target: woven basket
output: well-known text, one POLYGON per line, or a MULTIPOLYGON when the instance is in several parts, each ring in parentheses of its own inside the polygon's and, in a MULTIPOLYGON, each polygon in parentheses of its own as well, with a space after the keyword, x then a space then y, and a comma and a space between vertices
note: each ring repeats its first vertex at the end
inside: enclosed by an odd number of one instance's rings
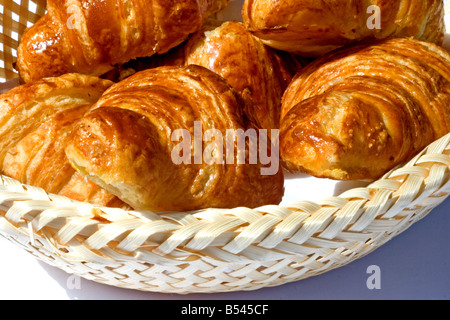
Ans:
MULTIPOLYGON (((223 292, 254 289, 284 284, 317 275, 347 264, 370 253, 424 217, 447 198, 450 191, 450 134, 432 144, 408 163, 388 173, 381 179, 364 188, 352 189, 337 197, 330 197, 317 202, 303 201, 283 206, 268 206, 256 209, 238 208, 227 210, 209 209, 196 212, 159 214, 98 207, 50 194, 38 188, 25 185, 5 176, 0 176, 0 234, 44 262, 85 278, 110 285, 147 291, 173 293, 223 292)), ((27 24, 34 23, 44 12, 45 0, 35 0, 36 6, 31 1, 21 0, 21 6, 10 0, 6 0, 6 4, 0 5, 0 41, 3 45, 0 49, 0 77, 4 81, 16 77, 12 65, 20 36, 27 24)))

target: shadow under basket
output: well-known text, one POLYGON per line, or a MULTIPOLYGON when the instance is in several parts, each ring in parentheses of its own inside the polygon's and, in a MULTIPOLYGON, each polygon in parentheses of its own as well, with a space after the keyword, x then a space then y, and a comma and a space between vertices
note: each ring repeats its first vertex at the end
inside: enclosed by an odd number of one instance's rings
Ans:
MULTIPOLYGON (((259 208, 209 209, 193 212, 167 213, 160 214, 99 207, 47 193, 42 189, 25 185, 5 176, 0 176, 0 234, 37 258, 51 265, 90 280, 119 287, 163 293, 205 293, 250 290, 279 285, 311 277, 345 265, 370 253, 424 217, 447 198, 449 193, 450 138, 449 134, 430 145, 408 163, 393 170, 367 187, 351 189, 336 197, 329 197, 319 201, 302 201, 281 206, 267 206, 259 208)), ((27 25, 34 23, 45 11, 45 1, 23 1, 21 6, 10 0, 0 13, 3 26, 0 41, 4 45, 0 55, 3 66, 0 70, 0 78, 7 80, 17 77, 12 68, 19 37, 27 25)))

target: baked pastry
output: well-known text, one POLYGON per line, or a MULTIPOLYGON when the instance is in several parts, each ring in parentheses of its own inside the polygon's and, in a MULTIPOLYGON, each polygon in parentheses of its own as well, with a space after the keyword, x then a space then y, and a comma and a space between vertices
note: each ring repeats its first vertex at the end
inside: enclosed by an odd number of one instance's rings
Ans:
MULTIPOLYGON (((284 182, 282 170, 277 167, 271 173, 263 171, 276 163, 264 165, 259 160, 252 164, 252 149, 248 149, 249 139, 245 140, 247 148, 241 148, 238 141, 239 131, 247 130, 244 124, 241 98, 222 77, 203 67, 193 65, 186 67, 163 67, 142 71, 112 86, 77 124, 66 147, 66 153, 73 166, 88 179, 108 190, 136 209, 146 209, 156 211, 186 211, 207 208, 257 207, 263 205, 280 203, 284 192, 284 182)), ((270 154, 270 143, 266 143, 270 154)))
POLYGON ((71 167, 64 150, 68 135, 74 123, 82 117, 112 83, 108 81, 93 77, 75 74, 68 74, 57 78, 44 79, 31 84, 19 86, 0 96, 0 173, 15 179, 25 184, 40 187, 50 193, 62 195, 78 201, 85 201, 98 205, 114 207, 125 207, 124 203, 114 196, 93 183, 88 181, 71 167))
POLYGON ((50 77, 72 72, 99 76, 112 69, 114 65, 124 63, 136 57, 143 57, 166 52, 182 42, 192 33, 201 27, 208 16, 225 7, 229 0, 171 0, 154 0, 150 1, 138 0, 131 1, 117 0, 103 1, 93 0, 69 1, 47 0, 47 13, 34 25, 24 32, 18 50, 17 68, 24 81, 28 83, 44 77, 50 77))
POLYGON ((215 72, 226 79, 231 86, 236 90, 247 103, 243 114, 258 128, 267 129, 279 129, 281 102, 281 98, 286 88, 296 73, 307 62, 291 54, 273 49, 263 44, 261 40, 255 37, 245 29, 242 23, 233 21, 225 22, 209 19, 199 31, 190 36, 188 40, 165 54, 144 58, 136 59, 116 68, 104 77, 117 82, 139 71, 162 66, 187 66, 193 64, 205 67, 215 72))
POLYGON ((279 129, 280 123, 281 97, 295 74, 302 66, 302 61, 287 53, 274 50, 264 45, 260 39, 255 37, 245 29, 242 23, 236 22, 229 22, 209 21, 200 31, 196 33, 183 45, 178 50, 182 50, 183 54, 175 54, 178 60, 184 55, 184 65, 196 64, 209 69, 224 77, 233 88, 237 90, 246 102, 245 116, 259 128, 268 129, 279 129))
POLYGON ((280 134, 280 153, 286 167, 293 171, 302 171, 315 176, 337 179, 377 179, 389 170, 409 159, 435 140, 450 132, 450 56, 448 52, 436 45, 411 39, 396 38, 368 44, 360 44, 341 49, 320 58, 303 69, 290 84, 283 98, 282 119, 280 134))
POLYGON ((325 0, 321 1, 299 0, 246 0, 243 9, 243 18, 246 28, 260 38, 268 45, 274 48, 310 57, 316 57, 348 44, 366 39, 384 39, 390 37, 414 37, 421 40, 442 44, 445 31, 443 0, 354 1, 348 0, 325 0))

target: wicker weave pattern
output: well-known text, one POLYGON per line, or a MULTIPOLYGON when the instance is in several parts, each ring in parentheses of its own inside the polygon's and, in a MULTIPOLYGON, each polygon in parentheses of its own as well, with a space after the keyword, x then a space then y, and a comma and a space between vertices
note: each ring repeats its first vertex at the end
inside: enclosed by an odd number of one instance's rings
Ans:
MULTIPOLYGON (((370 253, 424 217, 447 198, 450 191, 450 134, 431 145, 406 165, 392 171, 366 188, 353 189, 337 197, 328 198, 318 202, 299 202, 284 206, 269 206, 252 210, 245 208, 226 210, 211 209, 187 213, 157 214, 149 212, 130 212, 108 208, 98 208, 44 192, 42 189, 24 185, 8 177, 0 176, 0 234, 43 261, 84 278, 111 285, 139 290, 171 293, 216 292, 247 290, 279 285, 317 275, 347 264, 370 253)), ((45 0, 4 0, 0 6, 0 63, 0 82, 18 77, 13 68, 19 38, 26 26, 35 22, 45 11, 45 0)))
POLYGON ((88 279, 117 286, 149 291, 186 293, 248 290, 277 285, 313 276, 344 265, 373 251, 424 217, 434 208, 446 199, 449 193, 450 134, 430 146, 406 165, 391 172, 368 187, 350 190, 339 197, 328 198, 318 203, 300 202, 285 207, 273 206, 253 210, 242 208, 227 210, 210 209, 197 212, 158 215, 148 212, 129 212, 107 208, 98 208, 46 193, 40 189, 24 185, 3 176, 0 188, 0 208, 5 211, 0 221, 0 232, 40 259, 88 279))

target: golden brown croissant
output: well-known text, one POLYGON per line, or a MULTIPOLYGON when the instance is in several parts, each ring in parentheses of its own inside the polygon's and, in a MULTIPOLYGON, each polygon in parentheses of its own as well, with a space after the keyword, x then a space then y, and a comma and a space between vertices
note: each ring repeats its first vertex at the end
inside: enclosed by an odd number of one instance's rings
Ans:
POLYGON ((282 95, 295 74, 305 62, 291 54, 275 50, 263 44, 261 40, 255 37, 245 29, 241 22, 223 22, 209 19, 199 31, 190 36, 189 40, 173 49, 166 54, 154 56, 148 59, 136 59, 110 72, 106 77, 116 82, 131 73, 161 66, 187 66, 193 64, 205 67, 217 73, 226 79, 231 86, 239 93, 246 102, 245 116, 258 128, 271 129, 279 129, 281 102, 282 95))
POLYGON ((92 183, 87 181, 77 172, 72 168, 65 154, 65 144, 74 123, 82 117, 112 83, 108 81, 93 77, 75 74, 68 74, 60 77, 44 79, 31 84, 19 86, 0 96, 0 172, 23 183, 43 188, 47 192, 66 196, 75 200, 84 201, 99 205, 124 207, 124 203, 114 196, 92 183))
POLYGON ((245 29, 242 23, 236 22, 224 22, 212 21, 192 36, 182 48, 184 51, 185 65, 196 64, 212 70, 225 78, 232 87, 238 91, 246 102, 247 109, 243 112, 258 128, 271 129, 279 129, 280 123, 281 98, 285 90, 295 74, 301 68, 301 62, 287 53, 276 51, 264 45, 261 40, 255 37, 245 29))
POLYGON ((336 51, 317 60, 302 70, 291 83, 283 98, 282 119, 280 135, 280 153, 284 162, 288 168, 294 171, 300 170, 316 176, 337 179, 376 179, 392 168, 410 158, 433 141, 450 132, 450 54, 443 49, 433 44, 410 39, 396 39, 379 41, 372 44, 361 44, 336 51))
POLYGON ((375 0, 365 1, 343 0, 246 0, 243 9, 243 16, 244 22, 249 31, 264 40, 266 44, 278 49, 284 50, 306 56, 319 56, 345 45, 365 39, 384 39, 390 37, 414 37, 418 39, 439 44, 443 41, 445 29, 443 0, 403 0, 393 1, 375 0))
MULTIPOLYGON (((242 115, 242 102, 236 92, 222 77, 203 67, 193 65, 188 67, 163 67, 142 71, 112 86, 80 121, 73 131, 71 139, 66 148, 66 153, 73 166, 89 179, 114 194, 134 208, 161 211, 181 210, 185 211, 211 207, 228 208, 243 206, 254 207, 267 204, 276 204, 281 201, 284 191, 284 181, 282 171, 277 168, 272 172, 263 173, 262 169, 270 169, 271 165, 267 165, 258 160, 251 164, 252 149, 239 147, 239 131, 246 131, 242 115)), ((266 143, 265 147, 270 155, 270 144, 266 143)))
POLYGON ((116 64, 121 64, 137 57, 144 57, 166 52, 186 39, 188 35, 198 30, 208 16, 225 7, 229 0, 135 0, 131 1, 117 0, 82 0, 78 1, 60 0, 47 0, 47 14, 34 25, 24 32, 18 51, 17 67, 21 76, 26 83, 45 77, 57 76, 66 73, 74 72, 99 76, 111 69, 116 64))

